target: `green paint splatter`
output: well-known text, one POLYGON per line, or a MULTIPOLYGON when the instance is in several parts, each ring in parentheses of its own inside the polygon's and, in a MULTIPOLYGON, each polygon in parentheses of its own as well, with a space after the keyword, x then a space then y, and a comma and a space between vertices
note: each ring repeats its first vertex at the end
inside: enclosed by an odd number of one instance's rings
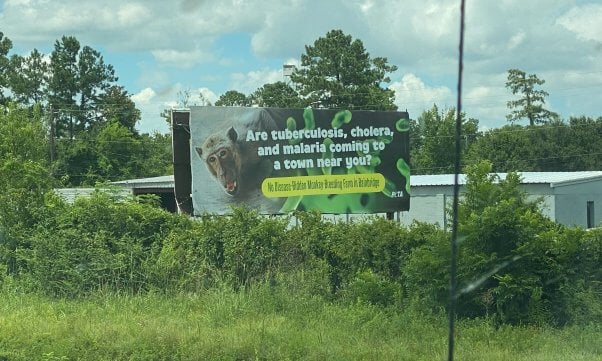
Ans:
MULTIPOLYGON (((326 150, 322 155, 322 159, 330 161, 329 160, 333 158, 332 157, 332 153, 329 147, 333 143, 332 139, 328 138, 325 138, 323 142, 325 146, 326 150)), ((327 175, 331 175, 332 171, 332 167, 321 167, 323 174, 327 175)))
POLYGON ((281 213, 286 213, 291 212, 297 209, 302 200, 302 196, 290 196, 292 197, 288 197, 283 205, 280 210, 281 213))
POLYGON ((370 160, 370 166, 374 168, 381 164, 381 158, 378 156, 372 156, 370 160))
POLYGON ((401 119, 399 119, 396 123, 396 129, 400 132, 405 132, 410 130, 410 124, 409 119, 403 118, 401 119))
POLYGON ((315 128, 315 124, 314 117, 312 109, 308 107, 304 109, 303 116, 305 123, 305 128, 303 129, 310 130, 311 130, 315 128))
POLYGON ((403 158, 397 159, 396 166, 401 175, 405 178, 406 182, 406 191, 409 195, 410 193, 410 174, 411 172, 410 167, 407 163, 403 158))
POLYGON ((394 183, 387 179, 385 179, 385 186, 381 193, 385 194, 388 197, 392 197, 393 192, 395 192, 397 188, 394 183))
POLYGON ((350 123, 352 117, 352 113, 348 110, 344 110, 336 113, 331 123, 332 128, 335 129, 340 128, 343 124, 347 124, 350 123))
POLYGON ((294 118, 293 117, 289 117, 288 119, 287 117, 286 125, 288 130, 292 131, 296 130, 296 122, 294 118))

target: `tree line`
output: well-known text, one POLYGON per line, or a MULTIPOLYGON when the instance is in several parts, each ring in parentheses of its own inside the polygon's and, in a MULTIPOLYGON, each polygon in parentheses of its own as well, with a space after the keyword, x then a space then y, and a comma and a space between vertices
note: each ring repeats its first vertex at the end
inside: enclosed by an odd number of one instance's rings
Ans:
POLYGON ((171 143, 169 134, 141 134, 135 127, 141 116, 127 90, 117 83, 118 77, 113 66, 105 63, 101 53, 89 46, 83 45, 73 36, 65 36, 55 41, 53 50, 47 55, 34 48, 27 56, 10 53, 13 43, 0 32, 0 98, 2 135, 17 134, 19 127, 35 127, 36 135, 17 144, 10 154, 25 153, 29 149, 38 149, 36 160, 40 162, 53 174, 55 186, 92 186, 98 182, 171 174, 171 143))
MULTIPOLYGON (((137 133, 134 127, 139 115, 124 89, 116 88, 114 70, 94 50, 80 51, 74 38, 66 37, 56 42, 46 74, 46 89, 19 100, 19 91, 13 91, 14 69, 10 65, 20 63, 19 56, 7 56, 11 43, 2 38, 2 85, 6 91, 0 115, 0 283, 3 288, 40 292, 51 296, 78 297, 109 290, 119 293, 166 292, 199 292, 222 283, 241 291, 261 282, 303 288, 308 294, 337 302, 360 302, 386 307, 418 307, 427 314, 446 308, 448 283, 449 233, 437 226, 417 223, 408 228, 384 219, 353 223, 328 223, 317 214, 299 213, 300 225, 291 227, 290 218, 265 218, 248 209, 235 209, 231 217, 205 215, 198 221, 158 209, 152 199, 136 198, 124 201, 100 192, 69 205, 51 190, 58 184, 76 185, 152 173, 171 162, 156 154, 170 154, 166 139, 137 133), (51 140, 56 141, 57 158, 51 162, 48 149, 51 140), (93 72, 101 80, 80 88, 93 72), (53 77, 64 77, 64 88, 53 77)), ((512 172, 502 181, 492 171, 535 170, 571 170, 600 169, 601 119, 571 118, 567 123, 549 114, 550 119, 537 118, 540 108, 526 108, 534 122, 524 127, 513 124, 486 132, 478 131, 478 121, 462 115, 464 160, 467 176, 466 193, 459 206, 460 261, 457 269, 460 281, 459 316, 492 318, 497 324, 588 324, 602 321, 600 293, 601 231, 564 227, 545 218, 539 210, 539 203, 520 191, 520 176, 512 172)), ((392 110, 391 93, 379 83, 392 68, 383 57, 370 60, 360 42, 335 31, 306 49, 305 67, 291 76, 307 77, 301 97, 332 108, 381 104, 380 110, 392 110), (330 44, 331 38, 353 48, 359 60, 336 55, 330 46, 324 46, 324 53, 314 53, 318 45, 330 44), (367 83, 355 82, 345 69, 358 62, 373 70, 366 75, 367 83), (352 88, 362 89, 356 97, 340 100, 352 88)), ((412 122, 413 173, 450 172, 455 111, 432 107, 412 122)), ((537 97, 531 92, 529 105, 537 104, 537 97)))
MULTIPOLYGON (((69 204, 52 192, 47 174, 32 164, 20 165, 9 163, 1 170, 23 179, 19 183, 0 177, 0 183, 6 191, 0 194, 0 290, 32 292, 54 297, 79 298, 101 293, 131 294, 195 294, 224 287, 240 292, 267 285, 328 302, 348 304, 366 304, 396 312, 412 309, 424 315, 441 314, 448 303, 450 233, 434 224, 414 223, 409 227, 378 217, 359 222, 328 222, 317 213, 296 213, 297 223, 289 217, 264 217, 248 208, 236 208, 229 217, 206 214, 197 219, 164 211, 155 205, 152 199, 139 198, 123 199, 100 191, 69 204)), ((567 324, 594 325, 601 321, 602 229, 565 228, 546 218, 540 211, 540 200, 531 200, 520 188, 520 176, 512 172, 503 180, 491 174, 491 163, 481 162, 467 168, 466 194, 459 203, 458 229, 462 238, 458 268, 458 316, 464 318, 484 318, 496 324, 525 324, 562 326, 567 324)))
MULTIPOLYGON (((474 164, 482 160, 492 161, 494 172, 525 171, 573 171, 598 170, 602 168, 602 117, 573 116, 566 120, 545 107, 545 101, 549 94, 540 87, 546 82, 535 74, 529 74, 519 69, 509 69, 505 86, 517 98, 507 102, 508 113, 505 118, 510 124, 490 130, 480 130, 478 120, 461 113, 462 132, 461 147, 463 165, 474 164), (523 120, 528 120, 528 125, 517 124, 523 120)), ((339 30, 333 30, 306 47, 299 68, 294 68, 287 82, 281 81, 264 85, 248 95, 234 89, 227 91, 215 102, 217 106, 315 107, 380 110, 396 110, 394 90, 385 87, 390 81, 389 75, 398 69, 396 65, 389 64, 387 58, 380 57, 372 58, 359 39, 355 39, 339 30)), ((453 166, 456 112, 454 108, 441 109, 435 104, 417 116, 412 114, 411 141, 410 140, 412 174, 437 174, 453 172, 453 166)))
MULTIPOLYGON (((538 125, 527 125, 511 124, 484 131, 478 129, 478 120, 469 118, 462 114, 461 161, 463 166, 471 165, 483 160, 491 161, 494 172, 529 171, 549 172, 554 171, 585 171, 602 169, 602 117, 594 118, 583 116, 570 118, 566 121, 557 118, 538 125)), ((435 105, 430 109, 425 111, 415 120, 411 121, 410 142, 412 174, 438 174, 453 173, 453 164, 455 145, 455 109, 440 109, 435 105)))
MULTIPOLYGON (((30 122, 39 123, 42 131, 34 142, 47 145, 40 158, 52 173, 58 186, 89 186, 99 182, 171 174, 171 143, 169 134, 140 134, 135 127, 141 116, 127 90, 118 84, 118 77, 113 66, 104 62, 101 52, 82 44, 73 36, 64 36, 55 42, 51 54, 43 54, 35 48, 26 56, 10 53, 13 43, 0 32, 0 103, 3 107, 4 117, 28 118, 30 122), (29 109, 29 114, 9 114, 10 106, 29 109)), ((518 98, 508 102, 507 126, 484 131, 480 130, 478 121, 462 113, 462 164, 467 165, 483 160, 491 161, 495 172, 520 171, 561 171, 596 170, 601 168, 602 117, 570 117, 567 121, 545 108, 546 92, 539 88, 546 82, 535 74, 528 74, 519 69, 510 69, 505 86, 518 98), (523 126, 516 123, 524 118, 530 124, 523 126)), ((229 89, 215 102, 215 106, 310 107, 382 110, 397 110, 394 90, 387 87, 391 74, 399 69, 384 57, 372 57, 361 41, 339 30, 332 30, 306 47, 299 66, 293 68, 288 80, 265 84, 249 95, 229 89)), ((451 173, 453 163, 455 108, 441 109, 435 104, 412 120, 410 147, 412 174, 451 173)), ((180 93, 180 106, 191 106, 191 91, 180 93)), ((4 121, 4 127, 19 126, 13 121, 4 121)), ((202 97, 201 105, 212 105, 202 97)), ((162 115, 169 118, 169 110, 162 115)))

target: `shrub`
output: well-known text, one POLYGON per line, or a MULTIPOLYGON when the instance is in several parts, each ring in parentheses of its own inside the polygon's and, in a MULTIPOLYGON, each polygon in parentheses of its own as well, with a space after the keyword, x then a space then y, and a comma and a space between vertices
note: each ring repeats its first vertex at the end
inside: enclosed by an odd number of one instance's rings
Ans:
POLYGON ((69 205, 54 197, 48 198, 46 204, 46 218, 38 223, 31 236, 32 247, 26 254, 28 268, 35 284, 46 293, 61 296, 72 296, 85 294, 101 288, 107 288, 123 292, 137 292, 147 289, 149 281, 147 268, 159 254, 164 236, 181 222, 181 218, 155 207, 138 203, 134 200, 122 201, 112 198, 109 194, 98 191, 89 198, 78 198, 73 205, 69 205))
POLYGON ((390 306, 399 303, 400 291, 400 285, 385 277, 379 275, 370 270, 358 272, 355 276, 341 292, 342 299, 351 302, 357 302, 381 306, 390 306))

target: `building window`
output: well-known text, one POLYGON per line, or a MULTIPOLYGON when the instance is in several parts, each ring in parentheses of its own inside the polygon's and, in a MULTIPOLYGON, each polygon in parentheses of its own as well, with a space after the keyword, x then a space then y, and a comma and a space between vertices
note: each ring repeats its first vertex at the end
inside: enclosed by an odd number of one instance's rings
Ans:
POLYGON ((587 228, 592 228, 595 226, 594 207, 594 201, 587 201, 587 228))

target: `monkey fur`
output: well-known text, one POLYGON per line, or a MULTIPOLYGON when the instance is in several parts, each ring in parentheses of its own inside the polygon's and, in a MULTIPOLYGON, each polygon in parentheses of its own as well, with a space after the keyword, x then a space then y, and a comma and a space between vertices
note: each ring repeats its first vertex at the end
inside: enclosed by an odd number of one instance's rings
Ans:
POLYGON ((205 163, 207 168, 217 182, 228 195, 233 196, 237 196, 242 192, 257 186, 266 175, 266 165, 257 154, 257 145, 252 145, 246 142, 240 140, 237 130, 232 126, 225 131, 215 133, 207 137, 200 147, 195 148, 197 153, 205 163))

